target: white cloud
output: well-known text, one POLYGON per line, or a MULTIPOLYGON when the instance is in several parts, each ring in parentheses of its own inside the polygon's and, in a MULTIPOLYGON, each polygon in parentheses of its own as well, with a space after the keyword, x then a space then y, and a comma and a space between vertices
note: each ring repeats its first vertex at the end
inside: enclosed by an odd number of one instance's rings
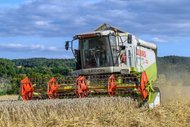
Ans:
POLYGON ((87 22, 85 18, 86 17, 79 17, 78 19, 74 19, 76 20, 74 21, 77 26, 77 24, 80 25, 86 25, 86 21, 87 22))
POLYGON ((53 51, 58 51, 61 50, 56 47, 52 46, 51 46, 47 48, 48 50, 53 51))
POLYGON ((58 48, 54 46, 47 46, 39 44, 26 45, 17 43, 11 43, 9 44, 0 44, 0 49, 2 50, 17 51, 24 52, 22 51, 33 52, 40 52, 38 51, 47 52, 63 52, 63 49, 58 48))
POLYGON ((1 45, 1 46, 13 48, 21 48, 26 47, 24 45, 16 43, 12 43, 5 45, 6 44, 1 45))
POLYGON ((165 42, 169 42, 163 38, 159 37, 155 37, 151 40, 154 40, 152 41, 157 43, 158 42, 163 42, 161 43, 165 42))
POLYGON ((38 26, 44 26, 50 24, 48 22, 44 21, 35 21, 35 24, 38 26))

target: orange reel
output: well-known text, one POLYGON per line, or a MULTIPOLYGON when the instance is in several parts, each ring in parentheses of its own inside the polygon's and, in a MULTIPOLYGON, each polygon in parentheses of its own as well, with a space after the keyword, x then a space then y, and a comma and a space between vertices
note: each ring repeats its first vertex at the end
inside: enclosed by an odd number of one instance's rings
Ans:
POLYGON ((77 97, 82 98, 88 96, 88 85, 85 77, 83 76, 79 76, 76 80, 76 93, 77 97))
POLYGON ((57 95, 57 91, 59 87, 56 77, 55 79, 54 77, 50 79, 47 85, 47 94, 49 98, 49 99, 53 99, 57 98, 58 94, 57 95))
POLYGON ((23 100, 25 101, 28 100, 32 100, 34 89, 32 83, 28 77, 24 78, 22 81, 21 79, 20 90, 20 95, 21 95, 23 100))
POLYGON ((145 100, 148 96, 148 91, 146 90, 146 86, 148 82, 148 78, 146 73, 144 70, 141 75, 140 88, 141 95, 143 100, 145 100))
POLYGON ((115 95, 116 85, 115 76, 113 75, 111 75, 108 80, 108 92, 109 96, 111 96, 115 95))

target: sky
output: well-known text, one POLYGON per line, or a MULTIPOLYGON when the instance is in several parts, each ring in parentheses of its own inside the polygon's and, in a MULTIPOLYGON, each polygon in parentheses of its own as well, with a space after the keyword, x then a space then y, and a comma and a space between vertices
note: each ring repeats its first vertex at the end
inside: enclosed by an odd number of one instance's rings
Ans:
POLYGON ((0 0, 0 57, 3 58, 13 59, 22 58, 41 57, 50 58, 69 58, 73 57, 70 51, 64 49, 65 40, 71 40, 75 34, 94 30, 98 26, 104 23, 110 24, 135 35, 139 38, 154 43, 158 46, 158 56, 166 56, 170 55, 185 56, 190 56, 190 1, 188 0, 166 0, 0 0))

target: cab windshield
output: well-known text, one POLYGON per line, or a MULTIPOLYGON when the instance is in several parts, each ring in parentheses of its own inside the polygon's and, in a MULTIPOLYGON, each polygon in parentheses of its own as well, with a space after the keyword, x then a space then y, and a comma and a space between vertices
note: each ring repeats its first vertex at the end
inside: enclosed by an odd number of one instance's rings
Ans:
POLYGON ((94 38, 89 38, 80 40, 81 48, 82 49, 81 52, 83 64, 83 68, 91 68, 104 67, 113 66, 113 64, 111 54, 109 42, 108 37, 96 37, 94 38))

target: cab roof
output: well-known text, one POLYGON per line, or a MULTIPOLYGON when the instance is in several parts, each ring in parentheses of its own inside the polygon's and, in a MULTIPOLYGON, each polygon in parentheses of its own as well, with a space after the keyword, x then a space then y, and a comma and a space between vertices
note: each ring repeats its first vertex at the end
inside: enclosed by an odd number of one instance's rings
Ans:
POLYGON ((121 33, 125 33, 125 32, 121 30, 106 23, 103 24, 99 26, 99 27, 95 29, 95 31, 99 31, 110 30, 115 31, 121 33))

